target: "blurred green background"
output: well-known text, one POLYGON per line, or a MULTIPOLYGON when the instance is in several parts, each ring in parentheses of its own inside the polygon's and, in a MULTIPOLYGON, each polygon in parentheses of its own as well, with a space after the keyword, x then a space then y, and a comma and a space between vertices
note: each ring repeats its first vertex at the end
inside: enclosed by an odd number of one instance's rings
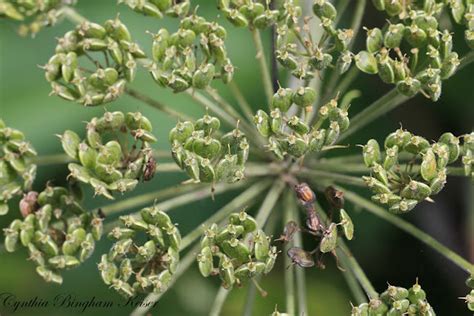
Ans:
MULTIPOLYGON (((104 107, 86 108, 48 95, 50 88, 38 66, 44 64, 54 51, 55 39, 73 27, 68 21, 44 30, 34 39, 17 37, 15 24, 2 21, 0 25, 0 116, 8 125, 23 130, 41 156, 63 152, 56 135, 67 129, 82 132, 85 121, 104 112, 104 107)), ((387 283, 409 287, 418 277, 438 315, 469 315, 465 305, 458 297, 466 295, 468 289, 464 285, 465 273, 421 243, 381 220, 349 205, 347 208, 353 217, 356 227, 356 237, 349 246, 379 292, 386 288, 387 283)), ((430 139, 437 139, 442 132, 450 131, 457 135, 470 132, 474 125, 474 65, 470 65, 443 84, 443 93, 439 102, 433 103, 419 96, 374 122, 347 142, 352 145, 365 142, 369 138, 383 140, 385 135, 399 127, 401 121, 404 128, 430 139)), ((102 283, 95 265, 110 244, 104 239, 96 250, 95 255, 79 268, 65 273, 65 283, 61 286, 46 284, 37 276, 31 263, 26 260, 27 252, 22 250, 12 254, 0 254, 0 292, 12 292, 22 300, 36 296, 51 300, 58 294, 68 293, 80 300, 88 300, 92 295, 99 299, 120 302, 121 298, 102 283)), ((473 191, 469 181, 462 178, 449 178, 447 187, 436 199, 436 204, 424 204, 406 218, 463 256, 473 261, 474 255, 473 191)), ((194 265, 150 312, 154 315, 206 315, 219 285, 214 280, 202 278, 194 265)), ((332 259, 327 258, 327 268, 323 270, 307 269, 309 315, 348 315, 352 298, 342 275, 335 267, 332 259)), ((219 19, 229 30, 229 37, 226 43, 231 58, 237 67, 236 80, 254 108, 266 106, 249 31, 233 28, 221 18, 219 19)), ((101 22, 114 17, 118 11, 138 43, 149 52, 151 40, 144 30, 156 31, 161 27, 176 27, 175 20, 157 20, 136 14, 124 6, 117 6, 115 0, 80 0, 77 10, 92 21, 101 22)), ((170 211, 173 220, 179 224, 183 235, 201 222, 236 194, 231 192, 216 197, 215 201, 205 200, 170 211)), ((160 138, 156 148, 168 150, 167 133, 176 121, 133 99, 125 96, 106 108, 111 110, 140 111, 152 120, 155 134, 160 138)), ((269 315, 277 304, 284 311, 283 263, 280 259, 277 267, 262 281, 262 285, 270 294, 265 298, 257 297, 254 315, 269 315)), ((141 71, 132 87, 190 114, 197 115, 203 112, 185 96, 175 95, 157 86, 145 71, 141 71)), ((390 89, 374 76, 361 75, 353 86, 363 91, 363 97, 354 102, 351 112, 355 113, 390 89)), ((82 313, 80 309, 23 309, 14 315, 102 315, 107 314, 128 315, 132 307, 111 309, 88 309, 82 313)), ((40 168, 35 188, 40 191, 48 180, 61 185, 68 173, 65 165, 40 168)), ((153 181, 143 185, 127 197, 179 184, 184 179, 182 175, 157 175, 153 181)), ((223 315, 241 315, 246 297, 247 288, 233 290, 225 305, 223 315)), ((369 27, 380 26, 385 19, 368 4, 363 24, 369 27)), ((200 6, 199 13, 209 18, 216 19, 215 0, 192 1, 200 6)), ((85 204, 91 209, 108 203, 100 198, 88 198, 85 204)), ((4 227, 19 214, 12 210, 7 216, 0 218, 0 227, 4 227)), ((462 57, 467 50, 461 36, 456 35, 457 50, 462 57)), ((3 307, 0 301, 0 315, 11 315, 11 311, 3 307)), ((351 9, 343 18, 343 24, 350 25, 351 9)), ((282 212, 283 208, 279 205, 272 212, 282 212)), ((269 45, 269 34, 264 34, 267 40, 264 44, 269 45)), ((353 145, 348 153, 357 151, 353 145)))

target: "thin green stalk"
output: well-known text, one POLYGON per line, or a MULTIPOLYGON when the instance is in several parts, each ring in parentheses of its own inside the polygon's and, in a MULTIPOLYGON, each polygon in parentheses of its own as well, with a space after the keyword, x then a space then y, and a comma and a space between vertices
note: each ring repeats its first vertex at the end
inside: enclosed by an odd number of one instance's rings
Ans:
POLYGON ((230 290, 228 290, 222 287, 220 287, 218 291, 215 299, 212 305, 209 315, 212 316, 219 316, 220 314, 226 299, 230 292, 230 290))
POLYGON ((259 134, 254 126, 249 124, 234 108, 231 104, 230 104, 213 89, 210 88, 205 91, 220 105, 221 109, 222 108, 235 119, 239 122, 239 124, 244 132, 255 137, 255 139, 260 141, 261 144, 265 144, 262 141, 262 136, 259 134))
POLYGON ((469 262, 450 249, 443 245, 431 236, 427 234, 410 223, 398 216, 390 213, 383 208, 360 196, 348 190, 342 189, 345 193, 345 199, 361 207, 396 226, 421 241, 464 270, 469 273, 474 272, 474 265, 469 262))
MULTIPOLYGON (((254 283, 253 282, 248 285, 248 288, 244 310, 242 314, 244 316, 252 316, 252 312, 255 300, 255 298, 257 294, 257 289, 254 283)), ((261 278, 257 276, 255 282, 259 282, 261 278)))
MULTIPOLYGON (((290 258, 286 254, 289 248, 289 245, 286 245, 283 253, 285 269, 284 274, 286 305, 286 313, 289 315, 296 315, 295 292, 295 267, 292 263, 290 258)), ((292 192, 289 189, 285 197, 285 209, 283 225, 285 226, 289 221, 295 221, 293 208, 295 208, 295 203, 292 192)))
MULTIPOLYGON (((298 305, 298 309, 299 315, 308 315, 307 298, 306 286, 305 269, 301 268, 295 268, 296 282, 296 294, 298 305)), ((298 227, 301 227, 301 223, 297 208, 296 207, 296 202, 293 196, 293 206, 291 209, 292 215, 298 227)), ((293 240, 294 246, 297 247, 303 248, 302 235, 300 231, 295 233, 293 240)))
POLYGON ((461 57, 460 64, 457 69, 456 72, 459 71, 464 68, 468 65, 474 62, 474 51, 470 51, 470 52, 466 54, 462 59, 461 57))
MULTIPOLYGON (((377 298, 378 294, 363 270, 347 246, 342 238, 338 238, 337 247, 336 251, 338 256, 343 260, 345 264, 344 268, 348 269, 354 276, 358 281, 367 294, 369 298, 377 298)), ((328 222, 327 214, 323 211, 322 207, 316 201, 316 210, 321 218, 324 222, 328 222)))
MULTIPOLYGON (((191 265, 195 262, 196 254, 200 249, 200 245, 198 244, 189 251, 185 256, 181 258, 177 270, 174 274, 172 279, 168 287, 168 289, 172 288, 175 282, 188 270, 191 265)), ((131 316, 144 316, 153 305, 154 304, 142 304, 142 306, 137 307, 131 314, 131 316)), ((159 301, 162 296, 167 292, 167 290, 159 294, 151 293, 145 298, 144 302, 155 302, 159 301)))
POLYGON ((313 178, 322 179, 328 181, 342 183, 356 186, 365 187, 364 181, 358 177, 349 176, 337 173, 330 172, 318 170, 312 170, 304 167, 294 172, 299 176, 308 179, 315 179, 313 178))
POLYGON ((209 110, 216 115, 221 119, 226 122, 229 126, 234 127, 237 125, 237 119, 233 117, 233 116, 222 109, 216 104, 199 92, 198 91, 186 90, 186 93, 195 101, 205 110, 209 110))
POLYGON ((259 63, 262 80, 264 87, 265 94, 269 103, 272 98, 273 94, 273 87, 267 62, 265 57, 265 53, 262 42, 259 30, 255 28, 252 31, 252 36, 256 49, 256 58, 259 63))
POLYGON ((357 261, 348 248, 344 241, 340 238, 338 240, 338 248, 336 251, 339 257, 345 261, 348 267, 354 275, 357 280, 362 287, 365 291, 370 299, 377 298, 378 294, 357 261))
MULTIPOLYGON (((199 185, 190 184, 188 185, 181 185, 161 191, 148 193, 127 199, 102 207, 102 211, 107 215, 110 215, 125 210, 138 207, 152 202, 156 200, 158 195, 163 191, 168 192, 168 190, 176 193, 176 197, 157 204, 157 206, 166 211, 171 208, 179 206, 209 197, 213 194, 209 185, 205 185, 197 184, 199 185)), ((235 190, 249 184, 244 180, 233 184, 220 183, 216 185, 214 194, 220 194, 230 190, 235 190)))
MULTIPOLYGON (((352 272, 352 270, 348 270, 350 271, 346 271, 346 273, 342 273, 350 290, 357 305, 367 302, 366 296, 358 282, 355 276, 352 272)), ((345 257, 341 257, 341 261, 344 266, 347 266, 346 259, 345 257)))
POLYGON ((394 109, 401 104, 405 102, 411 98, 401 94, 394 88, 360 112, 355 116, 351 120, 351 124, 349 128, 346 132, 342 133, 338 140, 338 144, 339 143, 377 118, 386 113, 394 109))
POLYGON ((168 106, 163 104, 160 102, 131 88, 126 88, 125 93, 134 98, 146 104, 151 106, 168 115, 182 121, 193 120, 193 118, 187 115, 174 110, 168 106))
POLYGON ((351 50, 355 42, 358 33, 361 27, 361 23, 364 15, 366 4, 366 0, 358 0, 353 16, 353 19, 351 24, 351 28, 353 31, 353 37, 350 43, 349 42, 348 50, 351 50))
POLYGON ((68 7, 63 7, 60 13, 62 13, 64 17, 70 21, 75 24, 80 24, 86 21, 87 21, 87 19, 78 13, 74 8, 68 7))
POLYGON ((213 223, 218 223, 225 219, 230 213, 245 207, 253 205, 258 197, 262 192, 268 188, 271 182, 270 180, 265 180, 263 181, 259 181, 254 184, 216 212, 184 237, 181 242, 181 250, 185 249, 201 236, 205 229, 213 223))
POLYGON ((341 1, 337 1, 336 9, 337 11, 337 15, 335 19, 333 24, 336 26, 340 26, 338 24, 348 6, 350 2, 349 0, 339 0, 341 1))
POLYGON ((258 226, 262 228, 265 224, 269 216, 277 202, 286 184, 281 180, 277 180, 273 185, 266 196, 262 204, 257 213, 256 220, 258 226))
POLYGON ((235 82, 236 81, 231 81, 228 85, 230 89, 240 108, 241 108, 249 122, 253 122, 253 111, 250 105, 247 101, 245 97, 239 87, 235 82))

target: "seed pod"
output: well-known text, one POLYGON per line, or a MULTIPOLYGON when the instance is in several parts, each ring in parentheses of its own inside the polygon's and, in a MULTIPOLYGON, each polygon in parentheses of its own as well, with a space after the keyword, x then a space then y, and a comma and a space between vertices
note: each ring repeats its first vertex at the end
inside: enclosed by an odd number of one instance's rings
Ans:
POLYGON ((382 48, 383 42, 383 36, 382 31, 378 28, 374 28, 372 29, 367 29, 367 36, 366 43, 367 51, 370 53, 374 53, 378 51, 382 48))
POLYGON ((429 181, 430 181, 437 176, 438 172, 437 171, 436 158, 434 153, 432 149, 428 149, 424 155, 423 158, 421 165, 420 171, 422 176, 424 180, 429 181))
POLYGON ((390 24, 386 33, 385 32, 384 41, 384 45, 387 49, 391 49, 399 47, 403 38, 404 33, 405 31, 405 27, 403 24, 399 23, 400 24, 390 24))
POLYGON ((204 247, 201 251, 199 255, 197 256, 197 260, 199 265, 199 269, 201 273, 204 277, 208 277, 214 269, 211 249, 208 247, 204 247))
POLYGON ((320 18, 320 19, 325 18, 332 20, 336 19, 337 12, 335 8, 329 1, 325 0, 316 0, 313 6, 313 10, 314 14, 320 18))
POLYGON ((333 222, 325 232, 320 244, 320 251, 323 253, 331 252, 332 251, 336 248, 337 240, 337 226, 333 222))
POLYGON ((357 54, 354 58, 357 68, 362 71, 369 74, 376 74, 378 71, 377 63, 377 59, 370 53, 365 51, 362 51, 357 54))
POLYGON ((407 78, 397 83, 397 90, 401 93, 405 95, 410 97, 415 95, 420 91, 421 87, 421 83, 416 79, 415 78, 407 77, 407 78))
POLYGON ((292 90, 288 88, 281 88, 281 86, 273 96, 271 102, 272 109, 278 109, 282 112, 286 112, 289 108, 293 102, 292 100, 293 94, 292 90))
POLYGON ((364 163, 365 163, 367 167, 371 167, 376 163, 380 162, 381 161, 380 154, 380 147, 378 143, 375 139, 370 139, 364 147, 363 145, 363 151, 364 163))
POLYGON ((293 94, 292 99, 293 103, 301 107, 307 107, 312 105, 316 100, 316 91, 313 89, 309 87, 301 87, 293 94))
POLYGON ((254 118, 254 122, 260 134, 265 137, 269 137, 271 134, 271 127, 269 118, 267 113, 261 110, 258 110, 257 113, 254 118))
POLYGON ((343 51, 339 56, 339 57, 336 64, 336 68, 339 74, 343 74, 344 73, 350 68, 352 61, 352 55, 350 51, 343 51))
MULTIPOLYGON (((309 131, 309 126, 301 120, 300 119, 298 116, 294 116, 290 118, 287 123, 289 128, 290 128, 297 133, 301 135, 307 134, 309 131)), ((273 128, 273 123, 272 125, 272 130, 273 128)))
POLYGON ((345 210, 341 208, 340 211, 340 218, 341 222, 340 222, 343 228, 344 233, 345 237, 349 240, 352 240, 354 232, 354 226, 352 221, 350 217, 346 211, 345 210))

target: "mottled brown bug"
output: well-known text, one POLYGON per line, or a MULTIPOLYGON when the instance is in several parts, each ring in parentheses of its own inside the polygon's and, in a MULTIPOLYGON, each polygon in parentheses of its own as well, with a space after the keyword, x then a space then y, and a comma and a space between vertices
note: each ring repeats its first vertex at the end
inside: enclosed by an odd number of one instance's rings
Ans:
POLYGON ((332 186, 330 186, 325 189, 325 195, 327 200, 330 204, 332 208, 336 209, 340 209, 344 207, 344 193, 341 191, 336 189, 332 186))
POLYGON ((307 183, 303 183, 295 185, 295 191, 298 198, 303 204, 309 204, 313 203, 316 199, 315 194, 312 190, 307 183))
POLYGON ((288 257, 292 260, 293 264, 295 264, 303 268, 307 268, 312 267, 315 265, 314 259, 312 257, 311 253, 304 250, 304 249, 297 247, 293 247, 289 249, 288 249, 287 253, 288 257))
POLYGON ((156 170, 157 164, 155 158, 151 156, 148 159, 144 168, 143 177, 143 181, 150 181, 154 176, 156 172, 156 170))
POLYGON ((274 241, 281 241, 285 243, 292 241, 294 235, 299 229, 296 222, 294 221, 289 221, 285 226, 283 233, 279 238, 274 241))

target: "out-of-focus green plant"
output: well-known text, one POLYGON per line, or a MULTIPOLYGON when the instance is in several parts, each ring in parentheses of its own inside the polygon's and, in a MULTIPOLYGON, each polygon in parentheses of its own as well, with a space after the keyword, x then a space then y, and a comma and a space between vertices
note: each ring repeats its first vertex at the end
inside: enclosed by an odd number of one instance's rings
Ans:
MULTIPOLYGON (((190 178, 177 189, 160 191, 157 196, 173 196, 167 200, 105 224, 106 234, 116 241, 98 265, 103 281, 127 298, 145 292, 150 300, 159 299, 196 260, 203 276, 220 275, 222 285, 211 308, 211 315, 218 315, 230 290, 249 281, 264 294, 256 280, 271 271, 279 252, 270 237, 276 230, 268 219, 277 205, 284 205, 284 231, 274 243, 283 242, 285 263, 303 268, 324 267, 322 256, 331 253, 346 277, 357 302, 352 315, 435 315, 418 283, 409 289, 391 286, 379 295, 346 245, 356 231, 347 207, 349 203, 372 212, 417 238, 472 275, 473 265, 419 229, 404 220, 401 216, 440 192, 450 174, 472 176, 474 148, 472 130, 458 137, 447 131, 434 144, 401 128, 386 137, 382 151, 376 139, 369 139, 361 155, 324 158, 326 152, 349 147, 341 143, 350 135, 419 93, 436 102, 442 93, 441 85, 461 68, 474 61, 474 52, 459 56, 452 32, 437 21, 447 12, 456 23, 466 25, 465 40, 472 49, 474 1, 470 0, 373 0, 373 5, 388 16, 387 24, 367 30, 365 51, 354 51, 354 41, 361 28, 366 0, 355 0, 350 29, 341 27, 340 20, 348 6, 347 1, 239 0, 217 0, 217 8, 233 27, 248 29, 251 33, 267 106, 254 112, 237 84, 232 81, 238 69, 229 58, 239 52, 230 52, 225 45, 228 25, 202 17, 191 1, 157 0, 123 0, 119 2, 146 16, 175 19, 179 22, 177 31, 162 28, 151 34, 151 52, 144 51, 134 40, 125 22, 116 17, 101 24, 88 20, 71 7, 69 1, 19 1, 0 0, 0 18, 12 20, 34 19, 28 30, 35 34, 43 24, 53 24, 58 17, 70 20, 76 27, 59 39, 53 55, 43 67, 53 95, 87 106, 108 105, 125 94, 179 120, 167 136, 172 147, 165 155, 175 160, 177 165, 157 162, 163 155, 151 147, 158 139, 152 134, 152 123, 140 113, 107 112, 87 124, 85 141, 69 129, 60 136, 65 153, 59 160, 70 163, 70 189, 48 186, 39 194, 30 190, 35 172, 35 160, 45 163, 58 161, 58 157, 38 157, 21 132, 0 124, 0 165, 0 213, 8 212, 7 201, 24 192, 18 208, 23 219, 15 219, 5 230, 5 249, 12 253, 18 244, 27 247, 40 275, 48 282, 62 283, 61 270, 76 267, 90 256, 102 234, 104 218, 120 210, 149 203, 154 197, 142 195, 116 202, 94 212, 85 210, 80 204, 79 182, 91 185, 96 193, 113 200, 113 192, 127 193, 157 173, 185 171, 190 178), (178 227, 164 211, 202 198, 242 187, 248 188, 181 239, 178 227), (207 111, 203 118, 191 117, 129 86, 139 70, 146 70, 158 85, 186 95, 207 111), (395 88, 355 115, 349 115, 350 105, 362 92, 347 89, 359 72, 375 74, 395 88), (388 206, 387 210, 353 192, 350 187, 367 185, 377 203, 388 206), (219 81, 224 82, 237 101, 235 106, 213 87, 219 81), (254 218, 242 210, 255 203, 258 196, 265 197, 254 218), (310 234, 318 246, 308 252, 302 244, 302 233, 310 234), (325 193, 328 208, 321 207, 312 188, 325 193), (271 34, 272 50, 264 50, 262 34, 271 34), (299 202, 307 217, 302 225, 297 210, 299 202), (361 178, 352 174, 368 168, 369 175, 361 178), (202 242, 186 252, 200 237, 202 242)), ((307 314, 304 272, 290 268, 285 270, 286 315, 307 314)), ((134 315, 144 315, 150 307, 137 307, 134 315)), ((464 298, 472 311, 472 292, 464 298)), ((245 310, 252 310, 253 297, 249 297, 245 310)))

